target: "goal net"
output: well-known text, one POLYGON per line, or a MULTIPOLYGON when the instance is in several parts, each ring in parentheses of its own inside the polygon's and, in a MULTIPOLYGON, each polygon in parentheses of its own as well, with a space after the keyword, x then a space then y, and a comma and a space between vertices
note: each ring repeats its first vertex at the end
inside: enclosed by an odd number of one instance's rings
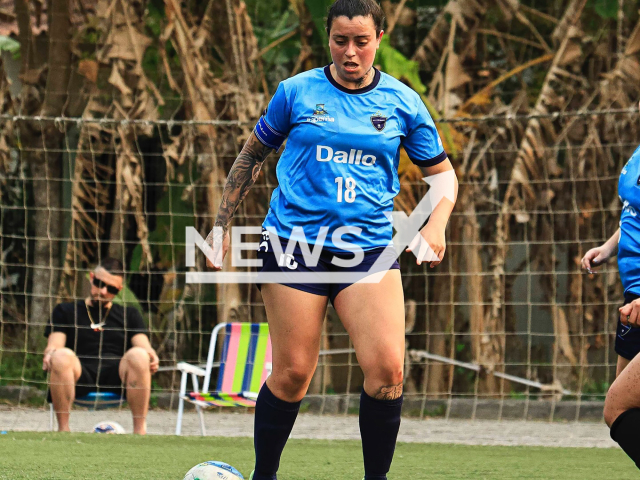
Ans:
MULTIPOLYGON (((56 304, 89 296, 88 272, 105 257, 119 258, 126 267, 126 287, 116 300, 141 311, 162 367, 153 378, 152 405, 176 412, 180 382, 176 362, 205 363, 213 327, 223 322, 266 322, 261 295, 253 283, 187 283, 187 274, 206 272, 205 255, 196 248, 195 265, 190 265, 186 232, 193 227, 204 239, 213 225, 228 172, 280 81, 331 61, 325 26, 328 1, 242 0, 175 2, 123 2, 8 2, 0 11, 0 397, 14 406, 46 408, 47 373, 42 370, 45 328, 56 304)), ((418 266, 410 252, 400 255, 406 319, 405 416, 503 420, 602 420, 603 399, 615 376, 614 336, 623 293, 614 259, 590 275, 580 271, 580 259, 588 249, 602 244, 616 231, 621 211, 616 187, 621 170, 640 141, 637 102, 640 97, 640 22, 636 2, 424 0, 381 2, 388 20, 374 64, 418 93, 434 119, 460 183, 458 200, 447 228, 447 252, 439 267, 418 266)), ((335 311, 330 306, 323 325, 320 360, 302 409, 321 414, 348 414, 357 410, 363 377, 351 343, 335 311)), ((276 180, 277 153, 266 159, 255 184, 234 216, 233 227, 259 227, 267 212, 276 180)), ((421 173, 402 151, 399 162, 400 191, 394 209, 410 215, 428 191, 421 173)), ((254 268, 225 266, 225 271, 243 273, 254 268)), ((242 241, 258 243, 259 235, 247 235, 242 241)), ((343 200, 352 198, 345 178, 343 200)))
MULTIPOLYGON (((412 254, 400 254, 406 311, 405 415, 503 419, 600 419, 604 396, 615 375, 614 331, 623 295, 614 260, 590 276, 580 270, 579 260, 588 249, 601 244, 616 230, 620 212, 617 190, 618 174, 636 146, 638 115, 630 110, 583 109, 559 114, 501 115, 437 123, 443 137, 465 133, 470 140, 454 161, 460 181, 458 201, 447 230, 447 251, 443 262, 436 269, 416 265, 412 254), (556 133, 552 142, 541 143, 550 131, 556 133), (513 142, 516 135, 528 141, 513 142)), ((152 405, 176 409, 179 384, 176 362, 205 363, 212 327, 221 322, 265 322, 266 318, 260 294, 253 283, 195 284, 185 282, 187 272, 206 272, 204 255, 198 250, 195 267, 186 267, 185 228, 194 226, 204 238, 212 226, 225 178, 252 123, 26 117, 4 115, 1 186, 2 206, 0 321, 0 387, 16 406, 44 406, 47 377, 42 370, 43 330, 56 303, 85 298, 89 291, 88 272, 106 255, 120 259, 126 267, 126 286, 117 301, 141 310, 150 330, 152 343, 161 357, 161 370, 153 380, 152 405), (203 126, 222 139, 237 139, 220 148, 201 148, 203 126), (63 132, 62 149, 42 141, 50 131, 63 132)), ((319 364, 306 400, 308 411, 333 414, 355 412, 363 379, 351 343, 333 308, 329 308, 324 326, 319 364)), ((255 185, 235 216, 234 226, 260 226, 276 181, 277 155, 268 158, 255 185)), ((419 170, 402 154, 399 169, 401 189, 394 208, 409 214, 428 190, 419 170)))

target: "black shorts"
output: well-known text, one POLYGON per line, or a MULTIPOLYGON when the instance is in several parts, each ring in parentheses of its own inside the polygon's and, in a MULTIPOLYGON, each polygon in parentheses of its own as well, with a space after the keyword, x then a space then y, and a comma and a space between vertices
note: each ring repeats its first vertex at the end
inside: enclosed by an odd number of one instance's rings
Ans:
MULTIPOLYGON (((617 354, 626 359, 631 360, 640 352, 640 327, 632 327, 623 325, 619 318, 618 319, 615 346, 615 350, 617 354)), ((624 297, 624 303, 625 305, 640 297, 640 295, 632 293, 627 293, 624 297)))
POLYGON ((119 361, 115 361, 101 362, 99 370, 97 364, 85 362, 81 361, 82 373, 76 384, 75 392, 77 398, 81 398, 91 392, 111 392, 126 397, 126 390, 123 386, 119 374, 119 361))
MULTIPOLYGON (((296 272, 315 273, 322 272, 345 273, 368 272, 363 274, 362 278, 372 273, 377 273, 381 270, 369 270, 381 257, 384 265, 392 266, 383 270, 400 269, 395 250, 382 247, 365 251, 363 260, 357 266, 341 267, 331 263, 334 256, 347 261, 355 257, 350 253, 340 254, 324 249, 321 252, 316 266, 307 266, 298 243, 292 254, 282 259, 278 259, 274 253, 268 231, 263 230, 263 237, 258 250, 257 257, 262 260, 262 266, 259 270, 257 288, 261 289, 260 273, 267 272, 277 272, 289 274, 293 281, 296 272)), ((354 283, 290 283, 282 282, 283 285, 299 290, 314 294, 328 297, 332 303, 340 292, 354 283)), ((288 239, 279 238, 282 251, 286 250, 288 239)), ((312 244, 309 250, 313 250, 312 244)))

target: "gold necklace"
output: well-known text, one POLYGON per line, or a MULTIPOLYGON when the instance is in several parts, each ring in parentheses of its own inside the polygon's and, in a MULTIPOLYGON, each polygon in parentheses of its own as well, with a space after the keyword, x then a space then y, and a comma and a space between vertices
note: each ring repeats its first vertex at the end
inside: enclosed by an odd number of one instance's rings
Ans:
POLYGON ((109 307, 107 313, 101 323, 96 324, 94 321, 89 309, 89 299, 85 299, 85 306, 91 323, 90 327, 95 331, 103 331, 105 324, 106 326, 106 321, 110 313, 111 307, 109 307))

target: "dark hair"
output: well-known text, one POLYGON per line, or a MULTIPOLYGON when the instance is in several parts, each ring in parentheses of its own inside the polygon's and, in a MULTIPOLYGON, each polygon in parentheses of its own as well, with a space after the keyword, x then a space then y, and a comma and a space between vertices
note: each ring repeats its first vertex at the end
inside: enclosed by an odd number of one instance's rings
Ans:
POLYGON ((329 34, 332 24, 334 18, 341 16, 345 16, 352 20, 355 16, 372 17, 375 27, 377 36, 379 35, 385 21, 384 13, 379 4, 374 0, 337 0, 329 8, 326 27, 329 34))
POLYGON ((112 275, 117 276, 124 277, 124 270, 123 263, 119 260, 111 257, 107 257, 102 260, 99 265, 99 268, 102 268, 112 275))

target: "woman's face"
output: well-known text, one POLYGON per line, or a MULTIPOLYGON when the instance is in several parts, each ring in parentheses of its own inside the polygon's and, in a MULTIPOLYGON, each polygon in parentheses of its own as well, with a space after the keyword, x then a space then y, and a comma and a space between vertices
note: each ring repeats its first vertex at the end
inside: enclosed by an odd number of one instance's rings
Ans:
POLYGON ((339 16, 333 19, 329 36, 329 43, 331 55, 337 74, 343 82, 351 83, 357 85, 364 82, 365 78, 372 68, 376 52, 379 46, 383 32, 376 36, 376 28, 372 17, 355 16, 351 19, 345 16, 339 16))

